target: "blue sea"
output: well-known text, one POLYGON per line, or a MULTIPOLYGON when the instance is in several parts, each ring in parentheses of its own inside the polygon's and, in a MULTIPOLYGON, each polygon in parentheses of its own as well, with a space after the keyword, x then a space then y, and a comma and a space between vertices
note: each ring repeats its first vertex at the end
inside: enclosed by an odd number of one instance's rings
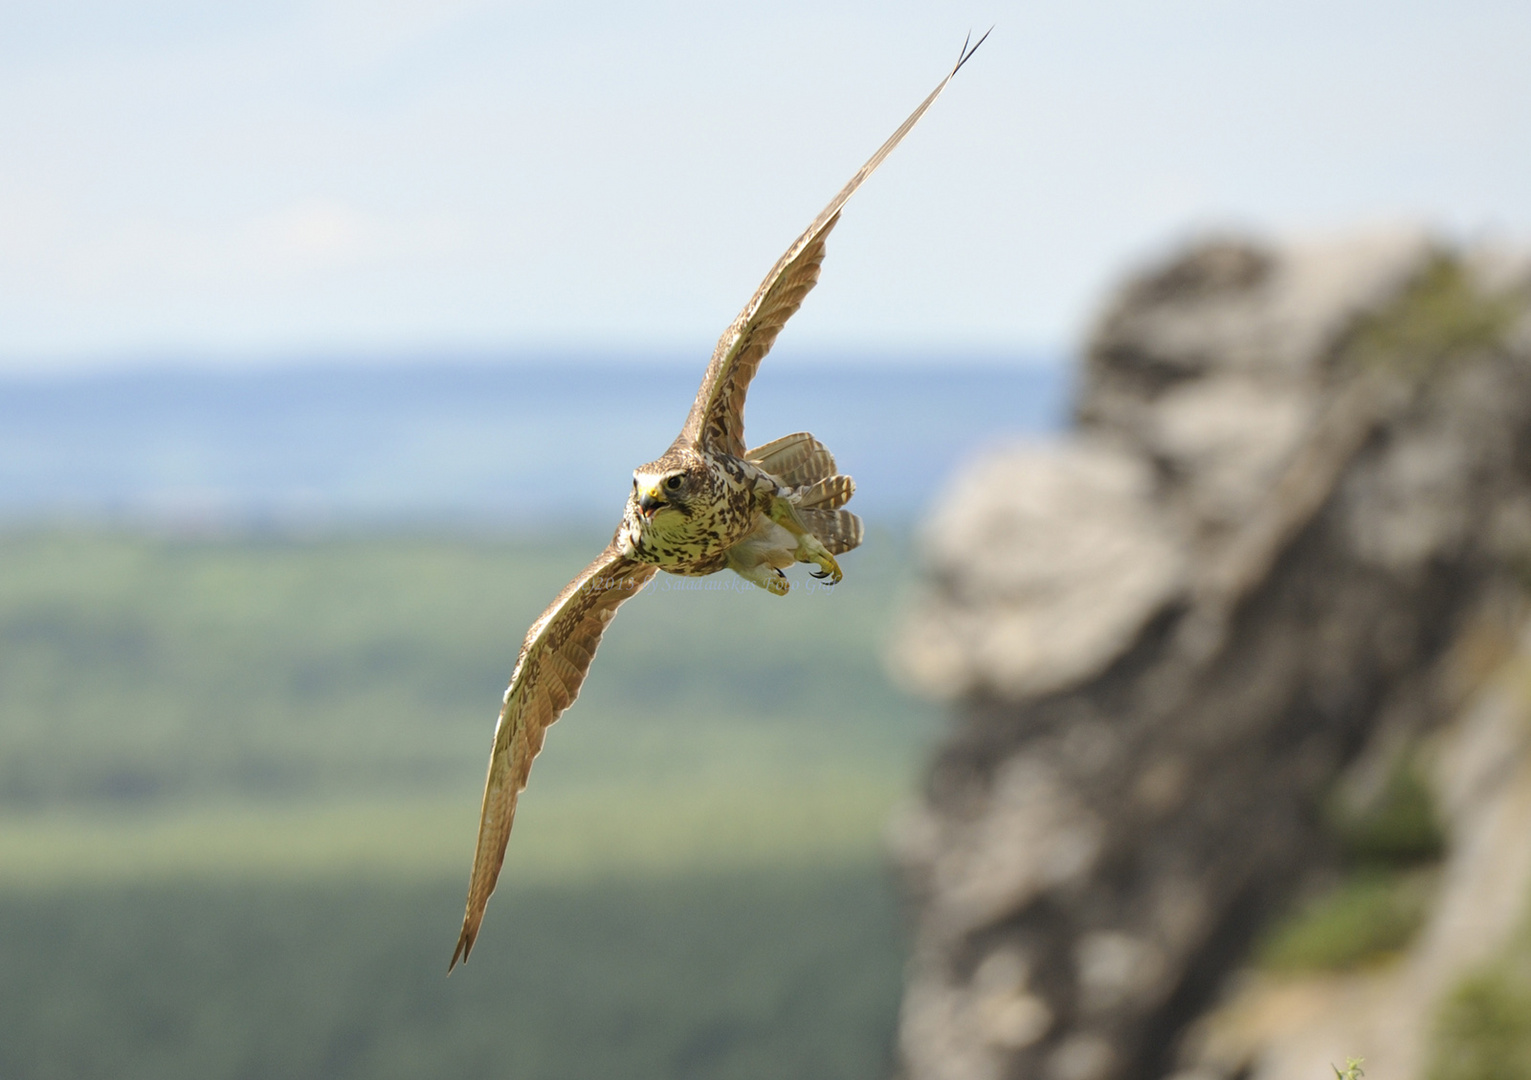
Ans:
MULTIPOLYGON (((697 388, 703 364, 650 361, 605 362, 563 357, 484 361, 289 364, 233 371, 191 365, 57 376, 0 376, 0 523, 145 523, 184 529, 339 526, 344 524, 461 525, 534 530, 570 524, 616 524, 633 467, 660 455, 678 431, 697 388)), ((987 358, 886 364, 864 359, 766 364, 751 389, 746 420, 752 445, 798 429, 815 432, 859 484, 854 508, 872 520, 905 521, 917 516, 958 462, 989 445, 1054 433, 1067 421, 1070 371, 1064 362, 1021 358, 1006 364, 987 358)))

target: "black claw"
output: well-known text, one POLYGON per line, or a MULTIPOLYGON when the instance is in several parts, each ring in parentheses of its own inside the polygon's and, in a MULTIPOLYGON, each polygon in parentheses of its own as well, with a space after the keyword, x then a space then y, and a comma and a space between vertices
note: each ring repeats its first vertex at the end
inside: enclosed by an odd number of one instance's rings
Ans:
POLYGON ((824 579, 830 576, 827 571, 821 571, 819 572, 811 572, 810 576, 817 579, 824 579))

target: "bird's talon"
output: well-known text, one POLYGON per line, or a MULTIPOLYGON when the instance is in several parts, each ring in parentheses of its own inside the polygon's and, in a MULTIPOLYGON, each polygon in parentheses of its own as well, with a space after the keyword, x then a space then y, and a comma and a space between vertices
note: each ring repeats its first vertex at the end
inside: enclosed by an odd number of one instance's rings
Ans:
POLYGON ((818 579, 825 580, 831 585, 835 584, 842 580, 843 575, 837 563, 832 556, 825 552, 822 556, 814 560, 819 565, 820 571, 812 572, 812 576, 818 579))

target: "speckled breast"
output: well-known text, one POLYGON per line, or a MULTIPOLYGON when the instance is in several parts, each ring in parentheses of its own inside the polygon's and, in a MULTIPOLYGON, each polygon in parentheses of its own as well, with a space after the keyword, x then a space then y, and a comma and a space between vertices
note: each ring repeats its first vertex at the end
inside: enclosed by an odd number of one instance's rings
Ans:
POLYGON ((643 518, 630 501, 623 524, 635 558, 657 566, 670 573, 687 576, 703 576, 725 568, 728 550, 752 531, 762 510, 757 491, 763 487, 775 488, 758 469, 734 458, 710 460, 709 468, 714 480, 711 500, 692 502, 689 516, 668 515, 663 530, 643 518))

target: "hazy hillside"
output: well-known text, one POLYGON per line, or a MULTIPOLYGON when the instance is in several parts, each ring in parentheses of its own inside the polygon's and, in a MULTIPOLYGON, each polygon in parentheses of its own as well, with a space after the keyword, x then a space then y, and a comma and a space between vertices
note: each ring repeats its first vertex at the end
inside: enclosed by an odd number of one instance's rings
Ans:
POLYGON ((875 529, 832 591, 804 578, 786 599, 731 588, 733 579, 663 580, 622 610, 576 706, 552 731, 520 813, 503 880, 472 963, 446 981, 445 968, 461 913, 484 769, 499 696, 525 625, 603 540, 598 532, 520 541, 349 535, 316 540, 160 540, 121 535, 14 532, 0 538, 0 991, 0 1074, 8 1078, 501 1076, 780 1077, 879 1077, 887 1066, 902 962, 894 894, 881 866, 880 834, 889 809, 907 788, 934 716, 890 690, 879 672, 880 637, 902 592, 903 539, 875 529))
POLYGON ((1064 410, 1062 369, 868 365, 766 369, 750 398, 750 430, 760 440, 805 427, 822 435, 861 484, 854 505, 875 523, 832 591, 804 576, 782 601, 724 574, 701 582, 662 577, 615 621, 579 702, 554 729, 524 801, 501 884, 471 965, 445 981, 469 867, 485 761, 500 695, 526 625, 603 543, 636 466, 673 439, 694 391, 701 365, 333 368, 234 373, 170 371, 0 382, 0 971, 0 1076, 22 1078, 404 1077, 880 1077, 888 1067, 902 960, 895 895, 882 867, 881 834, 890 808, 908 791, 935 715, 891 690, 881 671, 882 638, 904 591, 906 527, 944 473, 970 447, 1055 427, 1064 410))
MULTIPOLYGON (((67 515, 200 522, 466 521, 538 528, 574 520, 604 524, 615 519, 633 467, 658 455, 674 437, 692 400, 704 363, 605 363, 570 359, 512 364, 294 367, 240 372, 161 370, 44 379, 0 378, 0 516, 34 519, 67 515)), ((961 360, 778 365, 772 360, 753 386, 747 410, 751 437, 762 442, 793 430, 813 430, 858 480, 857 508, 874 518, 910 519, 962 456, 997 439, 1056 429, 1065 411, 1066 375, 1060 363, 1000 366, 961 360)))

